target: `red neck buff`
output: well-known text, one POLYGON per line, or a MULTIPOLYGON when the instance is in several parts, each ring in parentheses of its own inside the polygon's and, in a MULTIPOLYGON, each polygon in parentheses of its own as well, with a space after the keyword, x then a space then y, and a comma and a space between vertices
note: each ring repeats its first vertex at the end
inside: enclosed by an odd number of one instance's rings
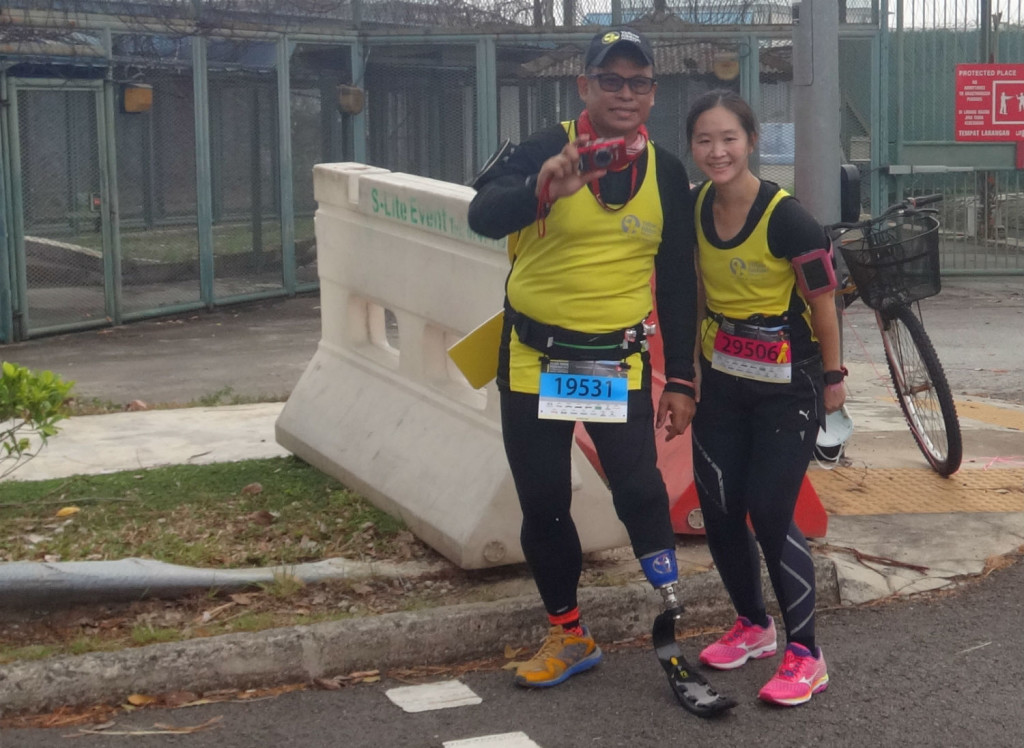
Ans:
MULTIPOLYGON (((648 140, 648 133, 645 125, 641 124, 633 141, 626 144, 626 163, 615 171, 623 171, 627 168, 631 169, 629 200, 636 193, 637 169, 636 159, 645 151, 648 140)), ((584 109, 577 121, 577 135, 589 135, 591 142, 600 137, 594 129, 589 117, 589 113, 584 109)), ((621 210, 626 203, 614 208, 608 205, 602 198, 599 181, 588 182, 587 186, 597 201, 605 210, 614 211, 621 210)))

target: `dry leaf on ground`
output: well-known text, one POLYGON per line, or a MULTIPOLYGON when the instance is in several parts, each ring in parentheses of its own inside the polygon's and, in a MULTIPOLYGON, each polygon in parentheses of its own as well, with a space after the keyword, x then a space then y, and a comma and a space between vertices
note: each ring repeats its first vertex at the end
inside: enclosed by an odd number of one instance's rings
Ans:
POLYGON ((99 730, 92 728, 79 728, 79 734, 95 734, 129 736, 175 734, 190 734, 217 727, 222 720, 223 716, 216 716, 199 725, 184 727, 178 727, 161 723, 155 723, 152 729, 114 730, 106 728, 99 730))

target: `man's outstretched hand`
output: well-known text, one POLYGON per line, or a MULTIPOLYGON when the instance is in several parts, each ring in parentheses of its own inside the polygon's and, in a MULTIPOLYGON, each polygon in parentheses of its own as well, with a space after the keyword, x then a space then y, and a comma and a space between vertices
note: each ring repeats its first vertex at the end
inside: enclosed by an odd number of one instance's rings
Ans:
POLYGON ((576 193, 587 183, 601 178, 607 173, 607 169, 595 170, 584 173, 579 172, 580 155, 577 149, 577 143, 569 142, 563 147, 562 151, 544 162, 538 175, 536 193, 539 200, 543 197, 552 202, 562 197, 566 197, 576 193), (546 196, 544 193, 545 185, 547 189, 546 196))

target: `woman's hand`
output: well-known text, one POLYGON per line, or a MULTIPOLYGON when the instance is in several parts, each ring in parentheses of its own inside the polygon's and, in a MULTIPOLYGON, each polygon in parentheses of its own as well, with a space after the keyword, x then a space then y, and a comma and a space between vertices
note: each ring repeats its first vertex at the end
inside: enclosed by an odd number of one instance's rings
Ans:
POLYGON ((845 402, 847 393, 846 392, 845 383, 841 382, 837 384, 825 386, 824 402, 826 413, 832 413, 841 409, 845 402))
MULTIPOLYGON (((823 367, 825 371, 842 369, 839 342, 840 338, 838 313, 835 303, 834 294, 830 292, 813 298, 808 303, 811 310, 811 326, 820 343, 823 367)), ((826 413, 831 413, 840 409, 846 400, 846 391, 844 382, 832 385, 825 385, 824 402, 826 413)))

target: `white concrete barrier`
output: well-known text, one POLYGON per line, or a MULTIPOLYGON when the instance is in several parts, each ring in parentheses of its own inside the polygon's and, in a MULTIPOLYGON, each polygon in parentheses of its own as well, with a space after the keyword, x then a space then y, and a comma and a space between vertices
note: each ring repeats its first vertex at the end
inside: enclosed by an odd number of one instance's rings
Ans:
MULTIPOLYGON (((316 230, 321 297, 322 335, 317 351, 276 422, 276 440, 287 449, 365 496, 379 508, 402 519, 413 533, 462 568, 482 568, 524 561, 519 542, 521 514, 502 445, 497 390, 493 382, 475 391, 447 357, 447 348, 500 309, 508 263, 505 242, 486 239, 469 231, 465 214, 474 191, 467 187, 349 162, 315 166, 316 230)), ((627 534, 614 513, 608 489, 577 446, 573 450, 573 514, 586 552, 627 545, 627 534)))

